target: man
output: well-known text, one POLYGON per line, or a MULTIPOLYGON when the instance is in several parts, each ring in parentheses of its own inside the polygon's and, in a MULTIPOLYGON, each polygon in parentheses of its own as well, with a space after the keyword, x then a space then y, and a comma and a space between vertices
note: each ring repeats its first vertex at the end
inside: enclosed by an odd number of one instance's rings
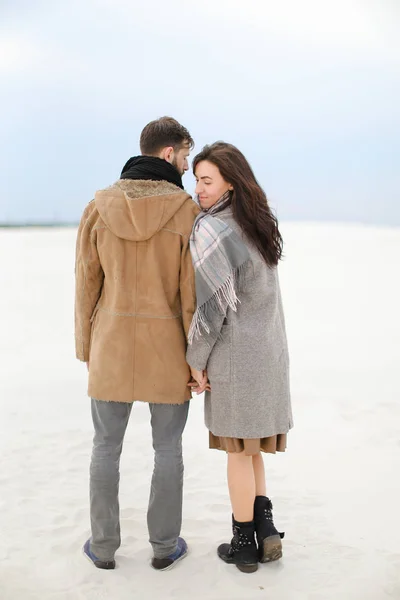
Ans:
POLYGON ((148 513, 149 538, 154 552, 152 567, 161 570, 168 569, 187 554, 186 542, 181 537, 183 468, 182 455, 182 435, 186 422, 191 394, 188 386, 190 371, 185 359, 187 334, 195 307, 195 285, 189 243, 191 228, 200 208, 183 189, 181 177, 188 168, 187 158, 194 143, 189 132, 173 118, 164 117, 148 124, 142 132, 140 140, 141 156, 131 158, 123 168, 120 180, 110 187, 97 193, 85 210, 79 227, 76 252, 76 280, 75 333, 77 358, 87 363, 89 374, 89 389, 95 433, 90 471, 90 507, 92 536, 84 545, 84 552, 97 568, 115 569, 114 555, 120 544, 119 500, 119 463, 124 436, 134 400, 149 403, 155 459, 148 513))

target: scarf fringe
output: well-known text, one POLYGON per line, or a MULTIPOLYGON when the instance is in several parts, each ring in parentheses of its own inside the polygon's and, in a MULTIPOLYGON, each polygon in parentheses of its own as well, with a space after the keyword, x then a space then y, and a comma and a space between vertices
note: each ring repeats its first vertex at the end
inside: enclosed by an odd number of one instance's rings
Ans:
POLYGON ((207 302, 197 308, 193 316, 188 335, 188 342, 190 346, 194 339, 204 334, 208 334, 213 331, 210 326, 217 315, 225 315, 228 307, 235 312, 240 301, 237 295, 244 287, 245 273, 246 267, 249 261, 247 261, 231 272, 226 280, 207 302))

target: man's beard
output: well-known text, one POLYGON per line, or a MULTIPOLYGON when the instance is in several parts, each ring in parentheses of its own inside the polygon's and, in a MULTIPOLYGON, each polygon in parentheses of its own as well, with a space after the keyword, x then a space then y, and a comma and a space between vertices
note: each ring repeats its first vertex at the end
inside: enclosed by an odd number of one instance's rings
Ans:
POLYGON ((175 168, 178 172, 180 176, 183 176, 185 172, 186 171, 180 171, 177 163, 176 159, 174 158, 171 163, 175 168))

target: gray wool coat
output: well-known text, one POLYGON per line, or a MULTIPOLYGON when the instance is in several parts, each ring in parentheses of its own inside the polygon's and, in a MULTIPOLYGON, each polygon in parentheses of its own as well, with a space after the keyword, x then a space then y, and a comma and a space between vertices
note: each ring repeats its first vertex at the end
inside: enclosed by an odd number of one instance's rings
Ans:
POLYGON ((236 312, 228 308, 226 314, 220 316, 220 333, 205 334, 193 340, 187 351, 187 363, 198 370, 207 369, 212 391, 205 393, 205 422, 208 429, 216 436, 250 439, 267 437, 287 433, 293 425, 289 381, 289 359, 284 317, 277 269, 268 267, 253 244, 246 240, 229 207, 219 213, 217 217, 228 223, 242 238, 249 249, 251 260, 247 267, 244 290, 238 296, 240 301, 236 312))

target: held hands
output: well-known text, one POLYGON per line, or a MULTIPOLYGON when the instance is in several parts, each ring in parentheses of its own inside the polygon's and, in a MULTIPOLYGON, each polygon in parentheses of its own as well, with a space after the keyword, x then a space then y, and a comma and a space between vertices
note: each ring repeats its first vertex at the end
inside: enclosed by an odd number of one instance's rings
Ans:
POLYGON ((188 385, 192 391, 196 392, 198 396, 206 390, 211 392, 210 382, 209 384, 207 372, 208 371, 204 370, 203 371, 191 368, 192 380, 188 385))

